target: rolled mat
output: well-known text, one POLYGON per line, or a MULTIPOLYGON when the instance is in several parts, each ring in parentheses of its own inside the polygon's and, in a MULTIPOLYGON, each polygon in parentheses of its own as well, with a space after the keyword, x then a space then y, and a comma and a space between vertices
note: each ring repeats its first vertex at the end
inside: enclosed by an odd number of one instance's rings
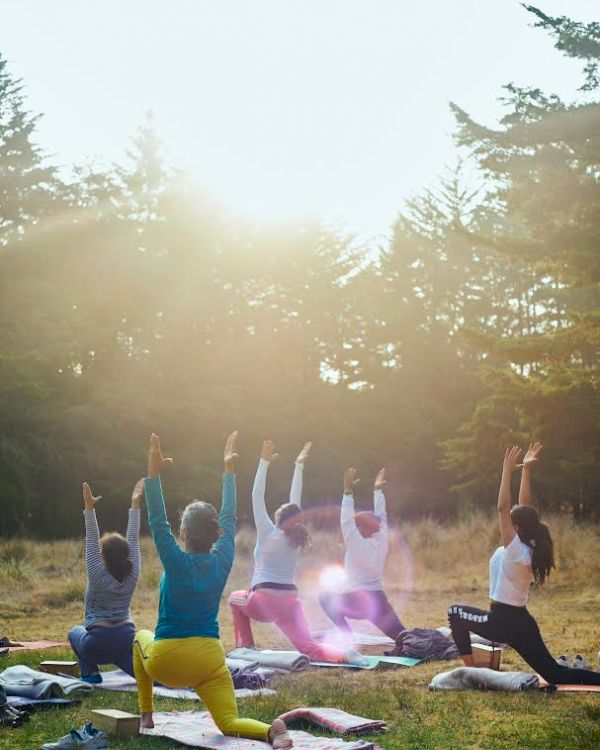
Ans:
POLYGON ((433 677, 429 685, 429 690, 470 690, 468 689, 514 692, 529 690, 537 690, 539 686, 538 676, 532 673, 512 671, 508 672, 501 672, 487 668, 465 667, 460 667, 445 672, 439 673, 433 677))
POLYGON ((350 714, 340 709, 320 707, 301 707, 288 712, 279 717, 285 721, 287 726, 299 725, 303 726, 307 724, 328 729, 338 734, 344 735, 349 734, 369 734, 382 731, 386 728, 386 722, 378 720, 374 720, 350 714))

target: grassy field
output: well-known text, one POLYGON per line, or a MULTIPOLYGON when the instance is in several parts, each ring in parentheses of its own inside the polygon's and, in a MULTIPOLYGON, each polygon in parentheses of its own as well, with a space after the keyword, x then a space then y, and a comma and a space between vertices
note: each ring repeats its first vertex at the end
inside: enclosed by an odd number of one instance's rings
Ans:
MULTIPOLYGON (((433 674, 457 663, 435 663, 375 673, 325 669, 279 679, 275 686, 277 697, 241 700, 241 713, 268 721, 279 713, 301 705, 329 705, 388 722, 389 733, 372 739, 386 749, 438 750, 516 748, 588 750, 600 747, 600 695, 497 694, 471 693, 431 694, 426 688, 433 674)), ((387 577, 389 593, 407 627, 444 625, 447 605, 459 601, 486 607, 488 554, 499 541, 494 520, 477 516, 467 522, 441 526, 431 521, 404 526, 392 541, 387 577)), ((19 639, 64 638, 70 626, 81 622, 85 575, 80 540, 39 543, 10 539, 0 543, 0 631, 19 639)), ((569 518, 549 519, 557 547, 557 570, 543 590, 532 592, 530 609, 538 621, 552 653, 583 653, 596 665, 600 643, 600 531, 597 527, 573 525, 569 518)), ((75 709, 38 712, 26 726, 17 730, 0 729, 0 749, 31 750, 89 719, 92 707, 112 707, 135 712, 136 694, 94 692, 75 709)), ((333 537, 319 533, 302 561, 301 588, 314 627, 328 625, 317 603, 320 570, 340 560, 341 550, 333 537)), ((149 540, 143 540, 143 574, 132 604, 137 627, 154 628, 160 568, 149 540)), ((238 535, 237 558, 225 595, 248 582, 253 535, 248 529, 238 535)), ((16 655, 1 663, 6 666, 20 662, 35 666, 44 658, 68 658, 69 649, 16 655)), ((111 749, 176 747, 164 739, 111 740, 111 749)), ((255 633, 258 647, 285 645, 272 626, 256 626, 255 633)), ((222 637, 226 647, 232 647, 232 625, 225 598, 221 610, 222 637)), ((194 703, 156 699, 156 710, 188 710, 194 703)), ((510 650, 503 659, 504 668, 525 668, 518 656, 510 650)))

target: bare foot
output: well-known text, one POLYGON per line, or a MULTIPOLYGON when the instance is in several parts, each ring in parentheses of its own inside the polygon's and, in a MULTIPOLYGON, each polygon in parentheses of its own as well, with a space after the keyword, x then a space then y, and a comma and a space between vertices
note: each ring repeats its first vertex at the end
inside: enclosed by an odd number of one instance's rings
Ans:
POLYGON ((149 729, 154 728, 153 716, 153 712, 141 712, 140 727, 141 728, 149 729))
POLYGON ((275 750, 289 750, 293 745, 292 740, 288 733, 287 728, 283 720, 277 717, 273 722, 269 730, 268 736, 271 744, 275 750))

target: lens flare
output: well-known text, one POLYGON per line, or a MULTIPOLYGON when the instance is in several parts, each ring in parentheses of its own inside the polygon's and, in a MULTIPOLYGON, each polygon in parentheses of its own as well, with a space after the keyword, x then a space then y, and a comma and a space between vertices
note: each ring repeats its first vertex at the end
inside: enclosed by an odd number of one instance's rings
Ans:
POLYGON ((333 591, 341 591, 346 583, 347 575, 343 567, 339 565, 333 565, 327 567, 322 570, 319 576, 319 585, 322 590, 333 591))

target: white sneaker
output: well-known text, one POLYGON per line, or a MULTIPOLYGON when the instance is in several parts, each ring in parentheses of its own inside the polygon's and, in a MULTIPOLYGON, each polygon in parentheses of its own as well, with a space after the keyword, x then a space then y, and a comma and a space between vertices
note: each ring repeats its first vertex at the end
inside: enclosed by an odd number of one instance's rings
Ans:
POLYGON ((104 732, 91 728, 91 734, 87 724, 82 731, 73 728, 69 733, 55 742, 46 743, 42 746, 43 750, 108 750, 109 746, 108 741, 108 737, 104 732))
POLYGON ((563 667, 570 667, 568 659, 569 658, 565 655, 561 655, 555 660, 557 664, 563 667))
POLYGON ((584 656, 580 654, 575 654, 573 661, 573 668, 578 669, 582 669, 587 670, 591 669, 591 664, 584 656))

